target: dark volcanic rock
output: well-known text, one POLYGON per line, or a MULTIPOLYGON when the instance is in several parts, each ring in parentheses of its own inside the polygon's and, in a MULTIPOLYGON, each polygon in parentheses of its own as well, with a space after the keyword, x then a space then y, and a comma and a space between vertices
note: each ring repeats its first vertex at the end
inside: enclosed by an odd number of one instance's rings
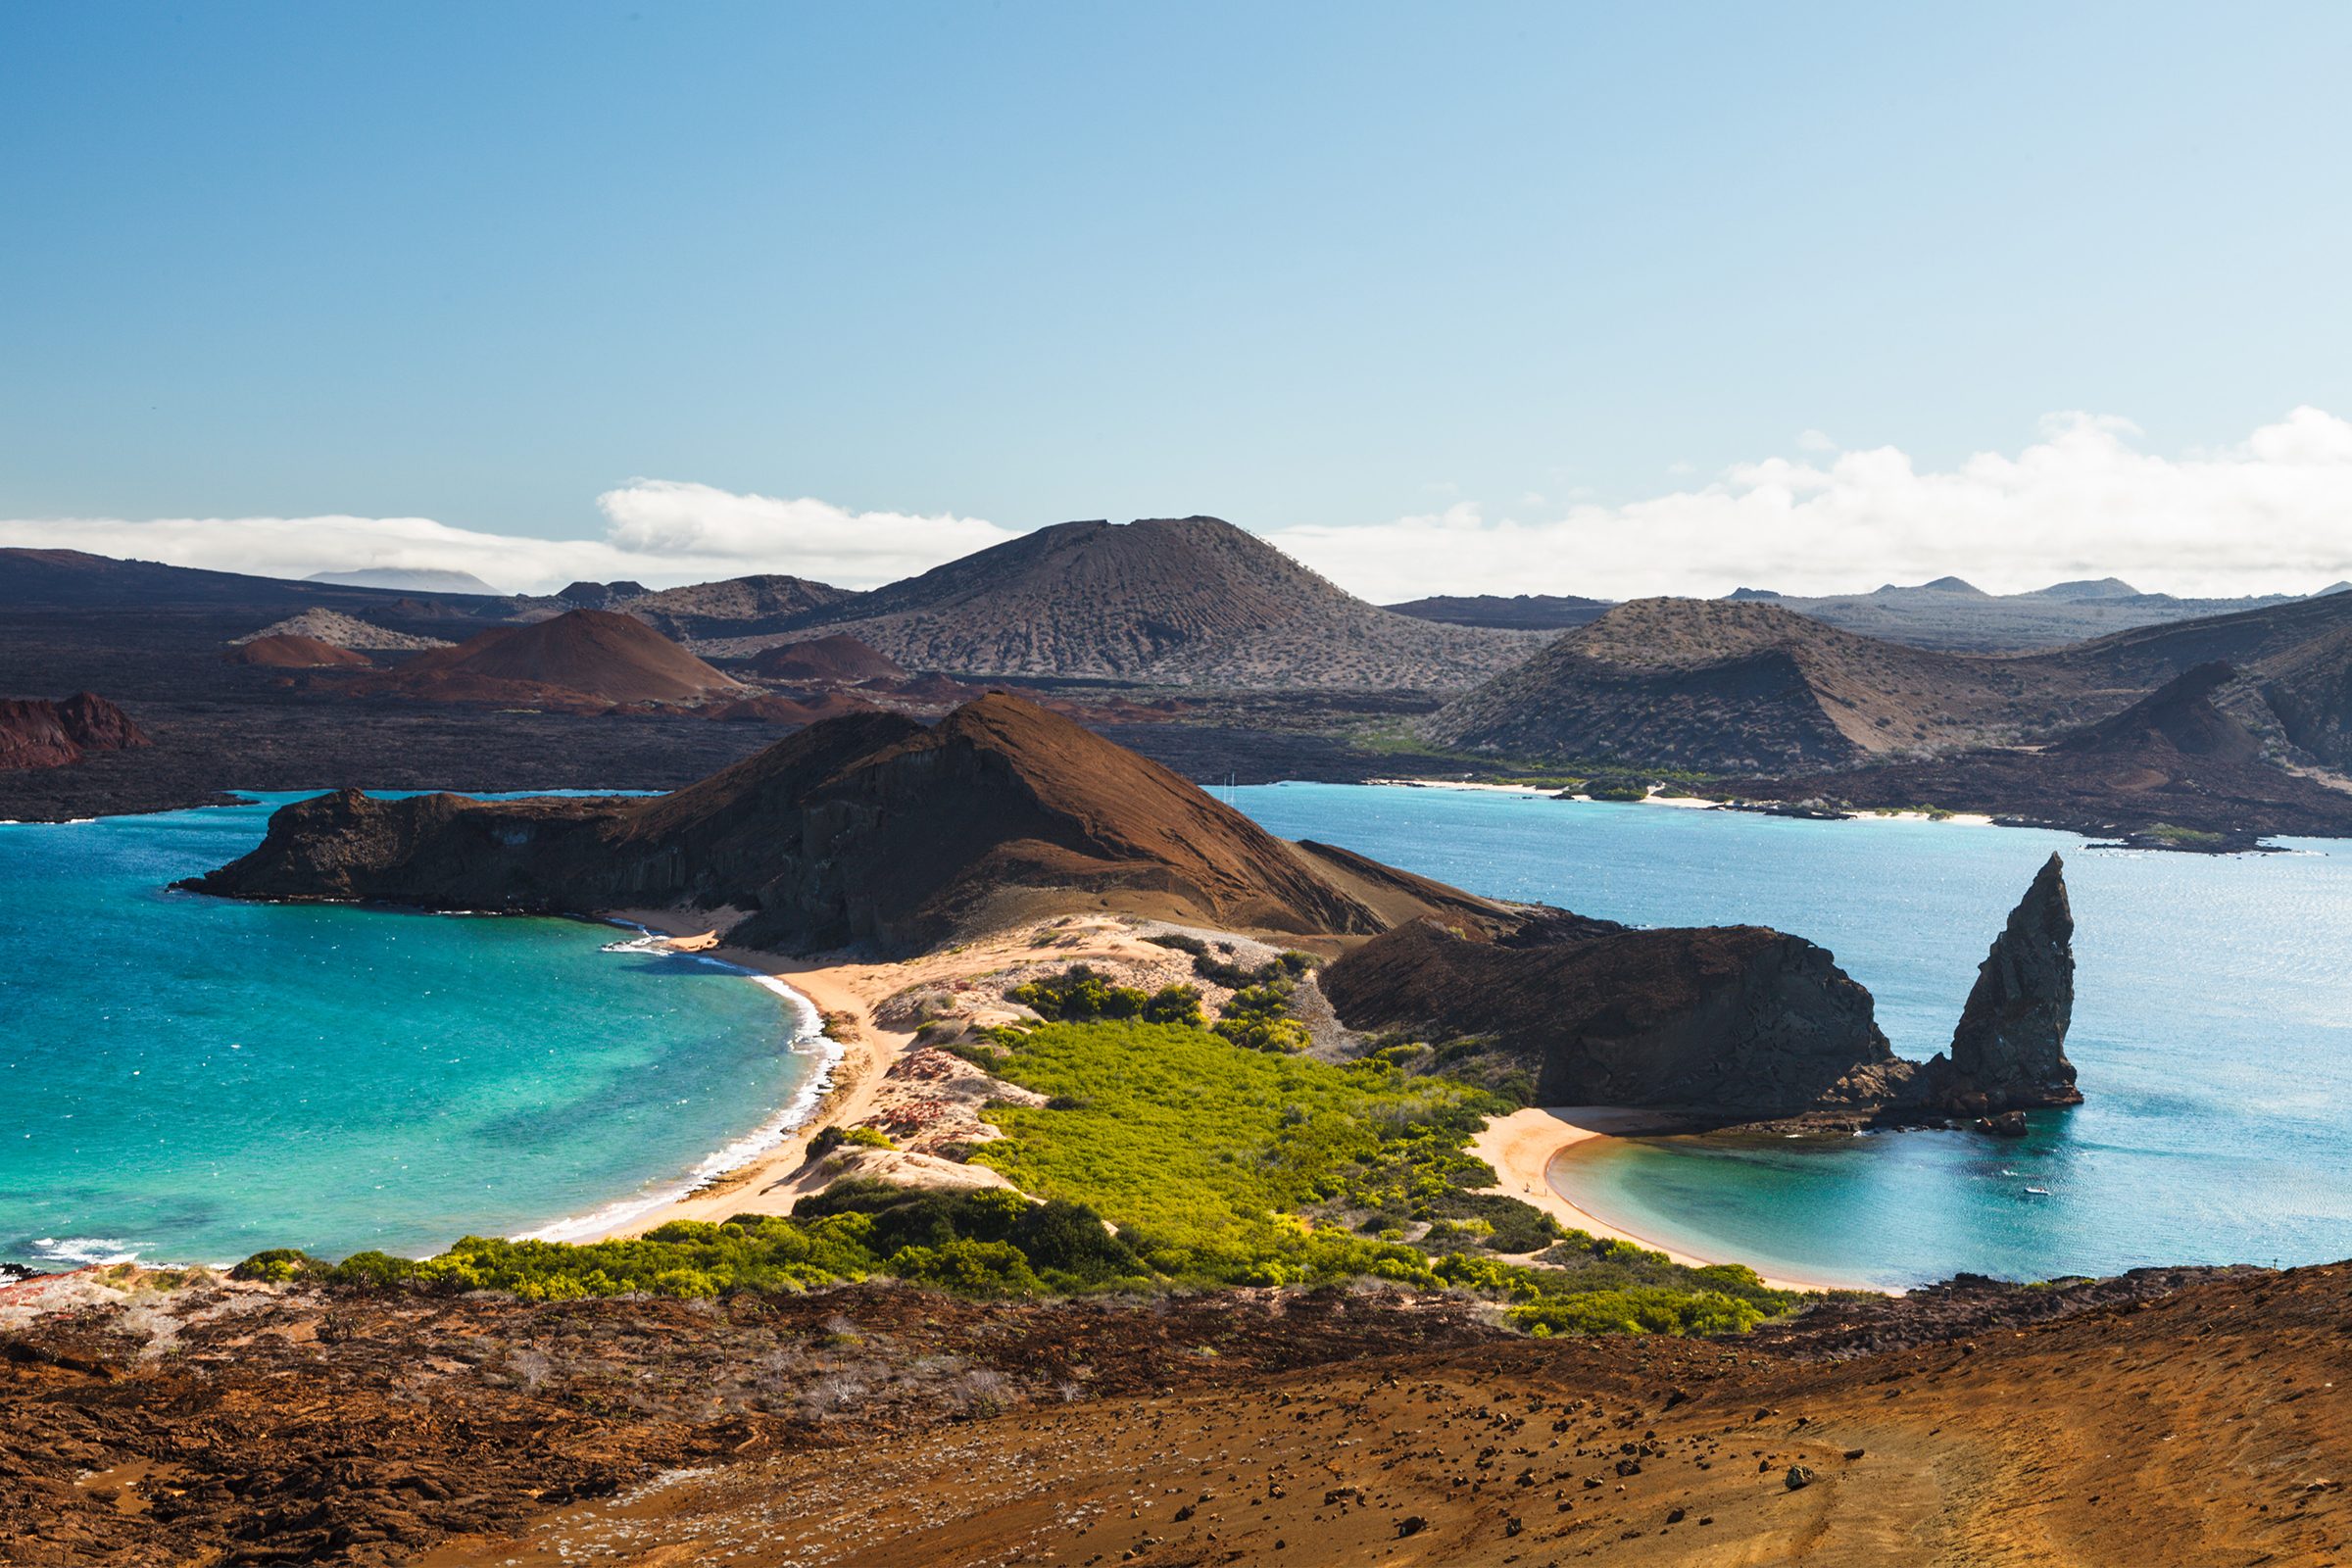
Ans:
POLYGON ((2073 920, 2060 857, 2053 853, 2012 913, 1981 967, 1946 1056, 1938 1054, 1920 1074, 1926 1098, 1946 1108, 1997 1112, 2025 1107, 2080 1103, 2075 1068, 2063 1052, 2074 997, 2073 920))
POLYGON ((1485 1037, 1499 1052, 1532 1069, 1541 1103, 1672 1107, 1711 1115, 1777 1115, 1834 1105, 1874 1107, 1897 1087, 1905 1070, 1875 1023, 1872 998, 1822 949, 1797 937, 1755 926, 1643 930, 1556 913, 1493 942, 1423 920, 1400 926, 1325 968, 1320 983, 1344 1023, 1360 1030, 1424 1032, 1435 1041, 1485 1037))
POLYGON ((1436 912, 1470 923, 1505 918, 1502 906, 1334 853, 1284 843, 1184 780, 1057 715, 1004 694, 988 694, 929 729, 899 713, 857 713, 816 724, 693 786, 657 799, 473 801, 447 794, 380 802, 347 790, 280 809, 262 845, 235 863, 186 884, 206 893, 268 899, 368 899, 434 907, 563 913, 650 905, 751 909, 731 941, 801 952, 864 941, 888 952, 919 948, 965 929, 1081 908, 1105 908, 1295 935, 1377 932, 1398 919, 1436 912))

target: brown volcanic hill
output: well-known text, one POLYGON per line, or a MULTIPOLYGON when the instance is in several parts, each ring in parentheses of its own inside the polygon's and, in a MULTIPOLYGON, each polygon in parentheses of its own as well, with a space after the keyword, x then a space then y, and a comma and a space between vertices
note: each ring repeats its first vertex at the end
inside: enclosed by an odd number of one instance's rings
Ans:
POLYGON ((814 685, 850 685, 871 680, 905 680, 909 673, 902 665, 855 637, 836 633, 763 649, 752 662, 752 670, 762 678, 784 684, 814 685))
POLYGON ((2011 1284, 1972 1277, 1891 1298, 1849 1295, 1727 1340, 1627 1334, 1523 1339, 1447 1296, 1324 1289, 990 1301, 877 1284, 700 1301, 639 1297, 534 1302, 492 1292, 433 1296, 370 1289, 39 1281, 10 1290, 9 1375, 0 1379, 0 1515, 16 1521, 11 1563, 151 1568, 256 1558, 454 1568, 590 1561, 612 1568, 736 1562, 751 1568, 964 1568, 1008 1562, 1379 1568, 2034 1568, 2343 1563, 2352 1535, 2352 1266, 2146 1270, 2108 1280, 2011 1284), (773 1393, 779 1364, 803 1386, 862 1391, 820 1406, 773 1393), (431 1370, 432 1419, 415 1418, 419 1370, 431 1370))
POLYGON ((843 612, 864 596, 859 592, 784 574, 761 574, 618 597, 606 607, 631 613, 678 641, 742 638, 782 631, 806 623, 823 613, 843 612))
POLYGON ((706 663, 633 616, 596 610, 577 610, 526 626, 494 628, 454 647, 425 651, 365 688, 428 700, 475 702, 543 698, 550 693, 602 703, 685 702, 743 693, 741 684, 706 663))
MULTIPOLYGON (((820 615, 814 623, 856 636, 906 666, 963 675, 1050 675, 1249 688, 1450 688, 1466 686, 1516 662, 1537 645, 1532 634, 1449 626, 1395 614, 1353 598, 1254 536, 1217 518, 1192 517, 1114 524, 1092 520, 1047 527, 875 591, 820 615)), ((755 652, 762 643, 732 637, 708 644, 707 651, 730 656, 755 652)))
POLYGON ((1849 762, 1877 754, 2008 739, 2033 722, 2075 710, 2082 701, 2082 679, 2064 672, 2038 676, 2022 662, 1935 653, 1842 632, 1767 602, 1654 599, 1620 605, 1587 626, 1564 634, 1532 660, 1463 696, 1421 722, 1424 736, 1442 746, 1542 760, 1673 765, 1726 773, 1849 762))
POLYGON ((258 636, 232 645, 221 657, 227 662, 274 668, 346 667, 371 668, 369 660, 352 650, 309 636, 287 633, 258 636))
POLYGON ((0 699, 0 769, 21 769, 70 765, 89 753, 146 747, 153 743, 117 705, 93 693, 81 692, 63 701, 0 699))
POLYGON ((2183 841, 2188 848, 2243 848, 2264 835, 2352 836, 2352 795, 2275 764, 2261 739, 2215 700, 2231 692, 2236 673, 2224 663, 2196 666, 2123 712, 2065 734, 2041 750, 1981 749, 1922 761, 1897 763, 1836 774, 1812 774, 1741 784, 1740 794, 1758 800, 1818 802, 1872 809, 1931 806, 2053 825, 2087 833, 2148 834, 2181 828, 2210 838, 2183 841))
POLYGON ((1374 933, 1405 911, 1472 922, 1504 918, 1500 906, 1397 873, 1384 883, 1277 839, 1188 782, 1057 715, 1003 694, 989 694, 928 729, 899 713, 855 714, 816 724, 693 786, 653 800, 472 802, 445 794, 379 803, 349 791, 284 808, 253 854, 189 885, 207 892, 260 898, 375 899, 433 907, 565 911, 656 904, 753 909, 731 941, 800 951, 861 941, 899 952, 1047 909, 1107 908, 1226 927, 1299 935, 1374 933))

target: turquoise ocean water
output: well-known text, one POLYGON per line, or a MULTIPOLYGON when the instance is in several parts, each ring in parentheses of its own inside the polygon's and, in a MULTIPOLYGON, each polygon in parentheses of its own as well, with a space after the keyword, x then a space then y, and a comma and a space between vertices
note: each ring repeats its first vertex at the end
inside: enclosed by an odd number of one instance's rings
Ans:
MULTIPOLYGON (((0 831, 0 1260, 50 1266, 107 1256, 221 1261, 270 1246, 426 1252, 466 1233, 564 1232, 562 1222, 654 1200, 758 1145, 819 1079, 803 1008, 738 974, 695 959, 627 950, 624 933, 580 923, 232 904, 165 891, 170 880, 225 861, 257 840, 275 799, 251 807, 0 831)), ((2072 836, 1918 821, 1817 822, 1488 793, 1294 784, 1229 791, 1233 802, 1281 834, 1321 838, 1481 891, 1641 923, 1761 921, 1813 938, 1871 989, 1896 1051, 1923 1058, 1944 1045, 1985 947, 2043 857, 2065 851, 2078 919, 2079 998, 2071 1049, 2089 1102, 2010 1144, 1964 1133, 1888 1133, 1833 1145, 1660 1140, 1617 1144, 1553 1172, 1572 1199, 1630 1230, 1690 1250, 1851 1283, 1908 1284, 1970 1269, 2027 1278, 2180 1261, 2307 1262, 2352 1255, 2352 844, 2308 842, 2289 855, 2215 858, 2097 851, 2072 836)))
POLYGON ((1492 896, 1538 900, 1639 924, 1758 922, 1818 941, 1877 996, 1879 1019, 1898 1054, 1923 1059, 1944 1047, 1987 946, 2043 858, 2063 852, 2078 924, 2078 1001, 2069 1047, 2087 1103, 2036 1116, 2034 1136, 2014 1144, 1964 1132, 1878 1134, 1835 1144, 1656 1140, 1620 1143, 1556 1164, 1552 1179, 1571 1200, 1632 1232, 1690 1250, 1838 1282, 1906 1286, 1967 1269, 2026 1279, 2176 1262, 2307 1263, 2352 1256, 2352 841, 2289 841, 2290 854, 2220 858, 2096 850, 2072 835, 1916 820, 1816 821, 1466 791, 1291 784, 1232 790, 1233 801, 1278 834, 1324 839, 1492 896))
POLYGON ((468 1233, 515 1235, 650 1202, 751 1152, 812 1094, 823 1067, 799 1000, 704 959, 615 948, 631 933, 580 922, 236 904, 167 891, 170 881, 225 862, 258 841, 278 795, 254 806, 54 825, 0 826, 0 1260, 40 1267, 124 1256, 167 1261, 227 1261, 267 1247, 299 1246, 334 1257, 368 1247, 420 1254, 468 1233))

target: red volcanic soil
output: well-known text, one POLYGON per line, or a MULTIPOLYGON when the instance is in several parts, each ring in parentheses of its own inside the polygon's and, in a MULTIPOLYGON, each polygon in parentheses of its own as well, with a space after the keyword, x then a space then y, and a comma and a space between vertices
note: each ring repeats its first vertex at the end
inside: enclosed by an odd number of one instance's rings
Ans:
POLYGON ((371 667, 368 660, 356 652, 311 637, 292 634, 274 634, 234 646, 221 656, 226 662, 276 668, 371 667))
POLYGON ((63 701, 0 699, 0 770, 65 766, 77 761, 87 753, 149 746, 151 742, 118 706, 95 694, 84 692, 63 701))
POLYGON ((427 701, 514 704, 541 707, 593 707, 626 703, 674 703, 741 693, 742 686, 633 616, 595 610, 578 610, 530 626, 496 628, 451 648, 426 651, 408 661, 397 671, 354 689, 403 695, 427 701))
POLYGON ((856 684, 875 680, 904 680, 908 672, 897 662, 857 638, 844 634, 833 634, 808 641, 781 645, 764 650, 753 660, 752 668, 760 677, 781 683, 812 686, 856 684))

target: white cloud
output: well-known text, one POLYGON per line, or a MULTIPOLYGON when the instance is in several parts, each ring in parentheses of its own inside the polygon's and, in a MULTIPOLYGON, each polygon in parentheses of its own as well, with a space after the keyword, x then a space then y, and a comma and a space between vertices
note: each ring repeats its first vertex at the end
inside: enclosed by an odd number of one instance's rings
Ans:
POLYGON ((2307 406, 2227 449, 2168 459, 2139 449, 2137 427, 2123 419, 2068 412, 2043 420, 2039 439, 2017 454, 1978 453, 1947 470, 1923 470, 1901 450, 1836 451, 1814 458, 1773 457, 1732 467, 1715 483, 1622 505, 1580 504, 1549 514, 1508 514, 1489 519, 1475 501, 1369 526, 1285 528, 1270 536, 1287 551, 1361 595, 1385 602, 1435 593, 1545 592, 1623 597, 1669 592, 1716 595, 1741 584, 1798 593, 1850 591, 1957 573, 1992 591, 2018 591, 2080 576, 2119 575, 2149 591, 2217 595, 2312 590, 2352 574, 2352 421, 2307 406))
POLYGON ((661 586, 760 572, 782 572, 854 587, 876 586, 1013 536, 1010 530, 961 516, 852 512, 820 501, 737 494, 695 483, 639 479, 597 498, 609 525, 601 539, 559 540, 464 529, 427 518, 353 516, 120 519, 0 519, 0 545, 61 548, 285 578, 370 566, 464 569, 506 591, 546 592, 573 580, 629 578, 661 586))
MULTIPOLYGON (((1268 538, 1350 590, 1384 603, 1435 593, 1720 594, 1740 583, 1797 593, 1848 591, 1955 573, 1999 592, 2083 576, 2119 574, 2144 589, 2198 594, 2308 591, 2352 574, 2352 421, 2303 407, 2230 448, 2166 457, 2145 452, 2131 421, 2080 413, 2054 415, 2018 454, 1979 453, 1946 469, 1923 469, 1897 448, 1840 451, 1801 434, 1796 457, 1771 456, 1730 467, 1715 482, 1620 505, 1595 502, 1580 485, 1561 503, 1527 493, 1496 516, 1474 499, 1381 523, 1272 528, 1268 538)), ((696 483, 643 478, 597 498, 607 525, 598 539, 558 540, 468 530, 426 518, 362 516, 0 520, 0 545, 47 546, 280 576, 368 566, 462 568, 510 591, 548 591, 575 578, 633 578, 658 586, 757 572, 785 572, 860 588, 895 579, 1011 537, 1017 531, 971 517, 851 511, 822 501, 738 494, 696 483)))

